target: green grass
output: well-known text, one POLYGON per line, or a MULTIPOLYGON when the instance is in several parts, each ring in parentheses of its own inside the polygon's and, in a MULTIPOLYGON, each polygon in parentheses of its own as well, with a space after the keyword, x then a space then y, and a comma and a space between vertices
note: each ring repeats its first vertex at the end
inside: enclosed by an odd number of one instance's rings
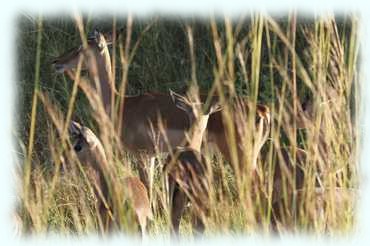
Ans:
MULTIPOLYGON (((300 202, 288 192, 295 178, 287 174, 283 179, 285 195, 282 204, 282 230, 297 232, 308 230, 316 234, 334 234, 353 231, 355 227, 355 200, 345 195, 340 207, 335 201, 335 189, 339 187, 345 193, 358 190, 357 164, 358 146, 358 132, 355 124, 358 113, 357 87, 359 83, 358 58, 358 21, 355 15, 348 14, 334 17, 301 18, 299 14, 293 13, 277 18, 255 13, 251 16, 242 16, 234 19, 209 17, 204 19, 151 17, 146 19, 133 18, 130 52, 131 61, 126 68, 121 62, 122 55, 118 44, 115 51, 115 80, 118 89, 127 76, 126 94, 140 94, 152 91, 167 92, 169 88, 177 91, 196 79, 202 92, 208 92, 218 82, 218 93, 226 97, 235 94, 248 96, 253 102, 265 103, 270 107, 273 120, 269 142, 265 144, 258 161, 259 185, 250 186, 250 180, 238 183, 236 177, 240 176, 218 154, 216 159, 210 154, 213 169, 212 206, 206 226, 206 234, 222 232, 226 234, 263 232, 270 233, 272 212, 273 176, 282 147, 302 148, 307 151, 308 157, 302 166, 306 176, 300 202), (313 102, 313 117, 304 130, 297 129, 296 116, 301 104, 308 98, 313 102), (317 214, 314 209, 319 198, 314 193, 314 174, 318 174, 320 182, 328 190, 323 197, 323 214, 317 214), (324 157, 319 154, 319 141, 323 141, 327 149, 324 157), (328 102, 329 87, 335 90, 337 95, 328 102), (192 36, 193 56, 188 42, 192 36), (319 128, 325 128, 322 134, 319 128)), ((100 230, 89 183, 81 173, 78 163, 71 158, 73 168, 63 176, 57 171, 60 164, 59 155, 68 152, 69 145, 67 140, 58 138, 56 122, 62 123, 68 111, 72 94, 73 82, 63 75, 56 74, 50 64, 54 57, 81 43, 80 35, 73 18, 66 16, 57 17, 18 16, 19 27, 17 41, 17 87, 19 103, 18 112, 17 138, 21 155, 19 161, 21 186, 17 211, 22 220, 24 232, 37 234, 52 230, 64 234, 79 234, 94 233, 100 230), (38 96, 39 92, 48 96, 49 101, 45 103, 38 96), (53 121, 51 116, 60 110, 61 119, 53 121)), ((80 121, 97 132, 101 127, 94 117, 86 95, 79 89, 73 109, 73 119, 80 121)), ((122 177, 129 173, 136 173, 135 160, 125 155, 119 145, 114 143, 108 147, 113 152, 111 160, 118 176, 122 177)), ((120 201, 114 209, 119 212, 119 227, 125 232, 134 232, 137 228, 132 211, 120 201)), ((149 234, 154 235, 169 231, 168 210, 154 210, 155 218, 149 225, 149 234)), ((84 16, 85 30, 90 32, 94 26, 109 31, 114 22, 112 17, 84 16)), ((183 234, 190 234, 191 228, 188 208, 180 227, 183 234)), ((155 197, 163 197, 160 169, 157 167, 155 197)), ((126 18, 115 18, 115 26, 128 28, 126 18)), ((124 48, 127 37, 126 32, 120 40, 124 48)), ((288 153, 293 160, 297 158, 293 150, 288 153)))

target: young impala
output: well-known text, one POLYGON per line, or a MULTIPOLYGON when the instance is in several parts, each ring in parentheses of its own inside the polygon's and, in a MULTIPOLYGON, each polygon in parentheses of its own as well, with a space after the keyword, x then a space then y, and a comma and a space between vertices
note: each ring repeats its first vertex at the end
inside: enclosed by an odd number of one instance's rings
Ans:
MULTIPOLYGON (((98 209, 103 223, 104 228, 109 228, 114 219, 112 212, 111 198, 109 196, 109 190, 107 180, 107 175, 109 175, 109 164, 107 160, 103 146, 98 137, 87 127, 83 126, 76 122, 72 121, 69 128, 69 133, 71 137, 73 148, 80 162, 83 166, 89 180, 93 186, 97 202, 98 209)), ((141 228, 142 236, 145 237, 146 229, 147 219, 152 219, 152 215, 147 190, 143 183, 137 177, 131 176, 123 179, 123 181, 127 197, 130 201, 137 216, 138 221, 141 228)))
POLYGON ((185 147, 178 147, 168 158, 163 169, 170 175, 168 180, 171 202, 171 222, 173 232, 177 235, 179 231, 179 226, 181 217, 186 204, 190 200, 193 205, 193 215, 197 232, 204 231, 204 217, 208 215, 209 199, 208 192, 210 188, 207 178, 209 171, 203 158, 200 153, 201 149, 202 140, 210 115, 221 110, 221 106, 217 104, 213 104, 205 111, 202 109, 203 105, 201 104, 198 96, 194 93, 189 95, 190 99, 170 91, 171 96, 175 105, 187 114, 191 125, 191 127, 187 134, 187 143, 185 147))
MULTIPOLYGON (((185 138, 185 133, 189 126, 189 120, 185 113, 174 105, 169 94, 151 93, 137 96, 126 96, 124 99, 124 105, 123 112, 117 112, 122 114, 122 128, 120 136, 125 147, 139 159, 143 157, 153 157, 156 151, 163 152, 167 152, 177 146, 180 146, 185 138), (159 117, 164 127, 164 131, 160 131, 159 117)), ((80 47, 57 58, 53 63, 58 72, 70 72, 76 68, 79 60, 83 58, 82 68, 87 69, 93 80, 97 82, 96 88, 100 91, 105 108, 108 113, 112 107, 112 98, 115 92, 115 87, 112 79, 112 75, 110 57, 108 47, 103 34, 95 31, 94 35, 88 41, 88 47, 84 48, 80 47)), ((239 169, 242 171, 246 164, 242 162, 243 156, 246 152, 240 144, 242 138, 246 138, 253 139, 253 145, 251 146, 253 155, 251 162, 252 169, 255 169, 257 156, 261 148, 267 139, 269 133, 270 117, 269 107, 257 104, 252 121, 256 123, 254 132, 252 129, 242 132, 236 131, 235 138, 238 160, 239 169)), ((230 163, 231 157, 228 141, 229 143, 228 129, 221 112, 216 112, 209 117, 207 128, 207 139, 208 143, 214 143, 230 163)), ((244 99, 238 97, 237 102, 232 105, 233 110, 232 114, 233 122, 235 129, 242 129, 238 124, 246 122, 251 116, 250 103, 244 99), (240 113, 234 111, 240 109, 244 112, 243 119, 236 119, 240 113)), ((147 185, 149 183, 143 171, 139 169, 141 177, 145 180, 147 185)), ((212 99, 217 100, 216 96, 212 99)))

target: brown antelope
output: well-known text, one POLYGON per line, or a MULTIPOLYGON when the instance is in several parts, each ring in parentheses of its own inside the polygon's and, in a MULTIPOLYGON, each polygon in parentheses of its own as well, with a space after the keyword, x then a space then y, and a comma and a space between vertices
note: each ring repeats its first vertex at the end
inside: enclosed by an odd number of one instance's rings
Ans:
POLYGON ((207 179, 208 174, 206 164, 200 152, 201 148, 202 140, 210 115, 221 110, 221 106, 217 104, 213 104, 204 112, 198 96, 193 93, 188 96, 194 98, 189 100, 185 97, 170 91, 171 96, 174 104, 188 115, 191 127, 187 135, 187 143, 185 147, 178 147, 168 158, 163 169, 170 175, 168 180, 171 203, 171 218, 172 230, 177 236, 179 231, 179 226, 184 207, 189 199, 192 203, 195 211, 193 215, 197 232, 204 230, 204 223, 203 219, 207 214, 209 203, 208 192, 210 188, 207 179))
MULTIPOLYGON (((126 96, 123 112, 121 139, 126 148, 140 159, 143 157, 154 156, 156 150, 160 152, 167 152, 177 146, 181 146, 185 137, 185 133, 189 126, 189 120, 185 113, 174 105, 169 94, 151 93, 137 96, 126 96), (159 116, 164 127, 164 132, 160 131, 159 116), (159 133, 154 142, 153 131, 159 133)), ((79 59, 84 58, 82 68, 88 70, 91 76, 98 74, 98 84, 97 88, 100 87, 105 108, 108 113, 112 105, 112 96, 115 90, 112 80, 112 75, 109 51, 103 34, 96 31, 93 38, 89 39, 87 48, 80 47, 69 52, 55 59, 53 63, 58 72, 67 72, 69 73, 77 67, 79 59), (91 61, 96 59, 95 63, 91 61)), ((228 145, 227 128, 223 120, 223 116, 219 111, 210 116, 207 127, 208 143, 215 143, 225 158, 230 162, 231 157, 228 145)), ((257 105, 255 119, 256 117, 256 131, 252 133, 252 131, 245 133, 246 137, 254 138, 252 167, 255 168, 257 156, 269 133, 270 115, 268 107, 261 105, 257 105)), ((250 105, 246 100, 239 98, 238 101, 239 108, 236 106, 232 109, 237 110, 241 108, 246 112, 245 117, 249 117, 250 114, 249 109, 250 105)), ((235 141, 238 145, 237 149, 239 160, 241 160, 244 152, 245 152, 239 144, 242 137, 240 133, 237 132, 235 141)), ((147 179, 145 173, 139 169, 140 175, 144 179, 146 184, 150 183, 147 179)), ((248 120, 235 120, 233 121, 236 127, 239 122, 243 122, 248 120)), ((238 113, 235 111, 232 117, 236 118, 238 113)), ((243 166, 240 161, 239 165, 241 170, 243 166)))
MULTIPOLYGON (((106 175, 109 173, 109 168, 104 149, 99 139, 89 128, 82 126, 76 122, 72 121, 69 128, 69 133, 71 136, 73 148, 80 162, 84 166, 86 174, 93 186, 98 202, 99 215, 102 217, 104 227, 109 226, 111 222, 115 220, 111 211, 111 200, 108 196, 109 193, 106 175)), ((141 230, 143 238, 146 233, 146 229, 147 219, 152 219, 152 215, 147 190, 146 188, 139 178, 133 176, 124 178, 123 181, 127 197, 130 201, 136 214, 141 230)))

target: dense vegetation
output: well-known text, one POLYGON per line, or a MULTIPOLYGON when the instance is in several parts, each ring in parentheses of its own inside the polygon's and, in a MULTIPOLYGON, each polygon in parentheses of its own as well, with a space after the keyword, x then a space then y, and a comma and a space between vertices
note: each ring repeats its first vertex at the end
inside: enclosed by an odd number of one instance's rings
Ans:
MULTIPOLYGON (((357 87, 359 82, 358 59, 358 19, 354 15, 303 17, 296 13, 291 13, 281 17, 264 16, 255 14, 230 18, 221 16, 205 18, 160 17, 156 16, 141 19, 133 17, 132 24, 124 17, 85 16, 83 20, 86 34, 97 28, 104 31, 111 31, 113 26, 124 30, 111 52, 115 60, 115 80, 117 87, 127 82, 126 94, 133 95, 156 91, 167 92, 169 88, 175 91, 180 91, 191 82, 197 82, 202 92, 206 93, 219 82, 221 93, 228 97, 235 94, 247 96, 253 102, 264 103, 270 107, 272 118, 270 138, 265 144, 258 161, 259 179, 257 187, 241 187, 236 181, 236 174, 218 153, 211 160, 214 172, 213 202, 209 220, 206 226, 206 233, 218 232, 227 233, 248 233, 258 230, 271 233, 271 204, 273 189, 274 170, 282 158, 281 149, 303 148, 307 153, 302 170, 307 178, 304 182, 304 195, 292 198, 284 197, 280 230, 309 230, 316 234, 353 231, 355 215, 355 200, 351 194, 358 189, 357 170, 358 136, 356 122, 358 111, 357 87), (305 124, 305 129, 297 129, 297 119, 303 105, 308 102, 312 104, 313 112, 305 124), (316 176, 326 193, 318 196, 315 192, 316 176), (321 201, 322 213, 316 212, 317 200, 321 201), (320 152, 322 141, 325 146, 325 155, 320 152), (127 39, 132 40, 127 49, 127 39), (339 206, 337 196, 342 198, 339 206)), ((55 133, 57 127, 49 110, 65 116, 69 110, 73 110, 72 118, 82 122, 98 133, 101 126, 91 113, 91 108, 85 94, 79 89, 73 108, 71 102, 74 83, 66 76, 56 73, 51 64, 53 58, 81 44, 81 34, 73 17, 20 16, 17 40, 17 87, 18 91, 17 136, 17 147, 20 151, 17 165, 20 181, 18 214, 22 220, 24 231, 38 233, 53 230, 67 234, 100 231, 87 183, 77 169, 65 176, 61 176, 56 170, 57 156, 69 145, 55 133), (37 95, 47 95, 48 100, 43 100, 37 95)), ((168 213, 158 206, 153 208, 155 217, 149 226, 149 234, 156 235, 168 230, 168 213)), ((135 161, 128 155, 120 156, 120 150, 114 150, 114 163, 120 175, 136 172, 135 161)), ((120 226, 124 232, 137 230, 132 228, 133 214, 128 210, 120 213, 120 226)), ((161 197, 161 169, 157 167, 155 197, 161 197)), ((190 218, 185 216, 181 226, 184 233, 188 235, 191 227, 190 218)), ((295 182, 296 166, 291 175, 286 176, 285 186, 295 182)), ((297 159, 293 151, 288 151, 290 158, 297 159)), ((121 148, 113 143, 110 149, 121 148)))

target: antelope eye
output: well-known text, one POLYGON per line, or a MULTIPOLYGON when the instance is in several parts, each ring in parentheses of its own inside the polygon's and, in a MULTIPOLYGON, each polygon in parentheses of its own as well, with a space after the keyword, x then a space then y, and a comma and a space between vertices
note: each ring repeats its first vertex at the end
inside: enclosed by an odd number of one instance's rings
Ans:
POLYGON ((82 147, 80 143, 78 143, 74 146, 74 150, 77 152, 80 152, 82 149, 82 147))
POLYGON ((83 146, 83 140, 80 138, 79 138, 76 143, 73 147, 76 152, 80 152, 82 150, 83 146))

